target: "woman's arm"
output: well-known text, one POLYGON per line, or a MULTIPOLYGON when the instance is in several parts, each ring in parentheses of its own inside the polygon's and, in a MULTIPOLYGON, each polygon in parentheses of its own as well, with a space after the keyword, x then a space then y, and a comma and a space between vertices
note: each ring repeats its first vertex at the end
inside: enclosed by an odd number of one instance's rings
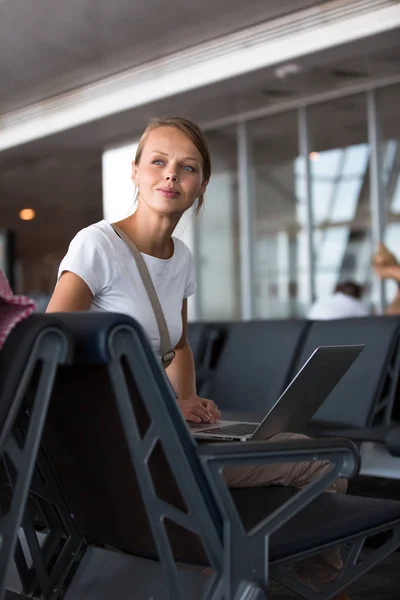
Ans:
POLYGON ((385 314, 390 315, 400 315, 400 265, 392 265, 390 266, 374 266, 375 272, 383 279, 391 279, 395 280, 399 287, 396 295, 394 299, 391 304, 387 308, 385 314))
POLYGON ((187 336, 187 300, 185 299, 182 306, 182 335, 180 341, 174 349, 176 354, 174 359, 166 371, 168 377, 177 397, 179 404, 184 415, 187 420, 198 422, 216 422, 220 417, 220 412, 213 401, 199 397, 196 392, 194 360, 187 336))
POLYGON ((56 286, 47 308, 45 312, 61 312, 84 311, 89 309, 92 299, 92 294, 89 288, 82 278, 75 274, 69 271, 65 271, 61 276, 56 286))
POLYGON ((166 371, 167 375, 178 398, 188 398, 196 394, 195 379, 195 370, 192 352, 188 342, 186 332, 183 332, 181 339, 174 349, 176 354, 174 359, 166 371))
POLYGON ((399 290, 391 304, 387 307, 386 312, 385 314, 390 315, 400 315, 400 290, 399 290))

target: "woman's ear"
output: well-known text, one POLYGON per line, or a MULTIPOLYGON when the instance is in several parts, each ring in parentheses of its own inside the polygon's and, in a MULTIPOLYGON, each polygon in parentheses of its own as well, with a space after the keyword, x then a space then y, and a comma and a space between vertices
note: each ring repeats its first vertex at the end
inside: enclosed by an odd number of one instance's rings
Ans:
POLYGON ((204 195, 205 192, 209 182, 209 180, 207 180, 203 182, 198 192, 198 196, 200 197, 200 196, 204 195))
POLYGON ((133 159, 132 163, 131 178, 131 179, 133 183, 137 186, 138 186, 137 178, 138 170, 137 166, 135 161, 133 159))

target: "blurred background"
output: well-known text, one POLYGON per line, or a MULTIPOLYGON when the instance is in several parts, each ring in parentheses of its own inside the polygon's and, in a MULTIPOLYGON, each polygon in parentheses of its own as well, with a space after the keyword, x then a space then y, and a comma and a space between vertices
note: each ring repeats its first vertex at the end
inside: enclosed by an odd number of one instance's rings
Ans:
POLYGON ((73 0, 56 4, 48 0, 0 0, 0 267, 6 271, 16 291, 33 296, 43 311, 56 281, 57 267, 77 230, 105 217, 110 220, 127 216, 133 207, 133 189, 130 179, 130 166, 139 136, 151 116, 177 115, 193 119, 204 128, 212 151, 213 173, 201 215, 186 214, 177 232, 193 249, 198 279, 198 294, 191 300, 190 319, 207 320, 303 317, 314 299, 330 294, 339 280, 352 279, 366 286, 365 302, 379 315, 396 292, 394 284, 383 284, 371 273, 371 257, 381 239, 400 257, 400 4, 398 0, 246 0, 205 0, 201 3, 115 0, 73 0))

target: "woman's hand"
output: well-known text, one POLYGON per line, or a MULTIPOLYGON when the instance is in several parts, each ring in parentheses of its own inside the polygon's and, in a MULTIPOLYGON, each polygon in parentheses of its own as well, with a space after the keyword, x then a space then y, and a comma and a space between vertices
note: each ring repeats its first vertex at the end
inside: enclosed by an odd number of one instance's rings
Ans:
POLYGON ((203 422, 213 424, 219 420, 221 415, 220 411, 215 403, 211 400, 199 397, 195 394, 188 399, 178 399, 179 405, 184 416, 185 420, 199 423, 203 422))
POLYGON ((388 279, 390 278, 400 282, 400 265, 387 265, 389 266, 381 265, 373 265, 373 268, 376 274, 382 279, 388 279))

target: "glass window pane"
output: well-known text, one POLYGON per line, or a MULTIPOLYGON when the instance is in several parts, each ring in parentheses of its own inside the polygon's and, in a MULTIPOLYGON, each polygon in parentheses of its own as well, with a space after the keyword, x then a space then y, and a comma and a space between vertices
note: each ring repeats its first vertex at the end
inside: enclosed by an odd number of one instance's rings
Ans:
POLYGON ((298 158, 297 117, 296 111, 257 120, 248 123, 249 144, 255 194, 254 252, 255 260, 255 302, 256 318, 284 318, 304 315, 306 307, 308 274, 307 241, 304 228, 307 216, 305 200, 305 184, 303 163, 298 158))
POLYGON ((368 158, 368 144, 360 144, 346 148, 344 155, 344 160, 341 175, 342 177, 351 176, 356 176, 363 177, 367 166, 368 158))
POLYGON ((400 212, 400 174, 397 178, 397 182, 396 182, 391 205, 391 213, 395 214, 399 214, 400 212))
POLYGON ((310 156, 311 160, 311 173, 314 178, 318 178, 325 177, 329 179, 336 176, 340 165, 343 153, 341 149, 334 149, 321 152, 312 152, 310 156))
POLYGON ((337 283, 336 276, 344 257, 348 239, 349 231, 347 227, 337 227, 327 229, 321 237, 318 246, 319 250, 316 267, 317 267, 316 280, 316 294, 318 298, 329 296, 337 283))
POLYGON ((336 186, 335 199, 334 205, 331 217, 330 219, 332 223, 347 221, 351 221, 355 218, 361 187, 364 179, 358 178, 357 179, 347 180, 340 180, 336 186))
POLYGON ((199 272, 198 291, 201 317, 206 320, 237 320, 241 317, 240 294, 240 267, 237 204, 237 192, 236 127, 231 127, 206 133, 210 147, 213 171, 205 196, 205 202, 196 223, 198 228, 199 272))
POLYGON ((388 183, 393 167, 396 156, 397 149, 398 145, 398 142, 394 140, 390 140, 385 144, 384 142, 383 147, 383 184, 386 186, 388 183))
POLYGON ((348 238, 348 227, 331 227, 326 230, 321 237, 321 240, 318 246, 319 250, 317 261, 317 265, 321 270, 328 269, 336 269, 340 263, 342 261, 348 238))
MULTIPOLYGON (((364 94, 316 105, 309 109, 310 136, 313 150, 320 159, 311 161, 312 186, 313 194, 312 200, 314 223, 315 280, 317 298, 331 294, 340 281, 353 280, 370 288, 371 273, 370 210, 368 169, 369 153, 366 111, 366 98, 364 94), (326 155, 331 163, 330 168, 317 169, 326 155)), ((365 301, 369 304, 369 290, 365 301)))
POLYGON ((295 159, 295 186, 294 191, 297 199, 296 206, 296 215, 299 222, 303 227, 306 224, 307 220, 306 190, 306 183, 304 173, 304 161, 301 159, 295 159))
POLYGON ((313 178, 311 183, 312 189, 312 194, 314 211, 313 211, 315 223, 321 223, 329 219, 329 214, 332 201, 332 197, 334 189, 334 185, 333 181, 323 181, 313 178))
POLYGON ((393 221, 397 219, 396 215, 400 212, 400 123, 397 117, 397 111, 400 104, 400 84, 396 84, 379 90, 377 94, 377 101, 379 118, 382 136, 382 160, 384 191, 384 200, 387 213, 387 219, 388 225, 393 221))
MULTIPOLYGON (((385 243, 400 261, 400 225, 399 221, 400 207, 400 123, 398 117, 398 108, 400 104, 400 83, 383 88, 377 92, 377 102, 379 122, 382 139, 382 160, 383 200, 386 213, 386 220, 385 243)), ((391 281, 387 281, 385 285, 385 295, 387 304, 391 302, 397 292, 397 285, 391 281)))

